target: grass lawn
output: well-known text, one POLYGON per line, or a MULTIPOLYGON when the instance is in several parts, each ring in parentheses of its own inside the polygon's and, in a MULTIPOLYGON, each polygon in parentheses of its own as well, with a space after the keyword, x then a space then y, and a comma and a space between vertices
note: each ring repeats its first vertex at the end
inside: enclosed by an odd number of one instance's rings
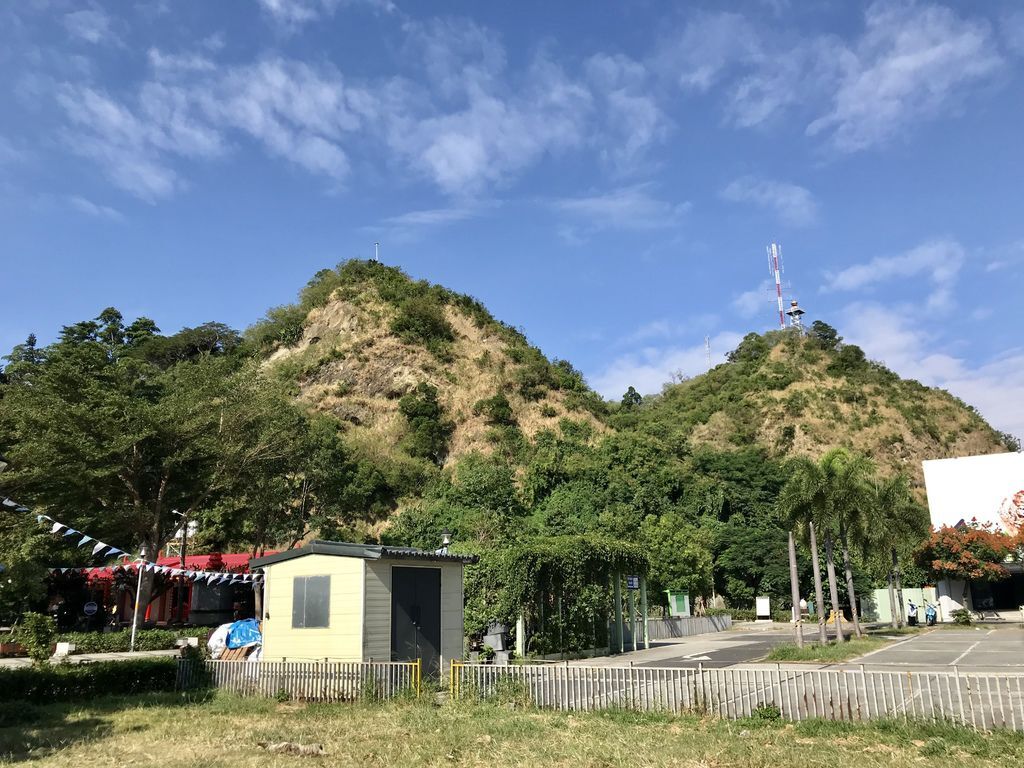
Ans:
POLYGON ((982 735, 954 727, 883 722, 868 725, 814 721, 796 725, 760 720, 731 722, 699 717, 617 712, 573 714, 509 708, 495 704, 432 704, 424 700, 373 705, 308 705, 218 696, 195 703, 173 694, 149 694, 131 698, 101 698, 87 703, 7 706, 0 708, 0 763, 28 760, 32 766, 160 766, 168 768, 221 768, 322 765, 359 766, 688 766, 706 768, 721 766, 899 766, 926 761, 932 765, 982 766, 1015 765, 1024 760, 1024 735, 1007 733, 982 735), (327 754, 322 758, 270 754, 256 745, 261 741, 322 742, 327 754))
POLYGON ((853 659, 889 644, 893 641, 878 637, 867 636, 859 639, 853 637, 844 643, 831 642, 827 645, 805 642, 804 648, 799 648, 793 643, 780 644, 772 649, 765 658, 766 661, 785 662, 811 662, 830 663, 846 661, 853 659))

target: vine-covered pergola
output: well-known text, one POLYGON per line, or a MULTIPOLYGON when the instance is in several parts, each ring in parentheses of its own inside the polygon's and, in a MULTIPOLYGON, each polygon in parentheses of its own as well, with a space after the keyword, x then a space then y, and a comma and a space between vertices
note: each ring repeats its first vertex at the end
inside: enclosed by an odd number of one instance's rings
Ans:
POLYGON ((640 547, 605 537, 587 536, 567 536, 527 540, 505 548, 479 552, 481 563, 466 570, 467 628, 470 634, 482 635, 490 623, 497 622, 516 627, 516 652, 521 656, 528 654, 575 653, 588 649, 607 648, 612 652, 622 651, 629 645, 625 628, 628 621, 632 648, 638 647, 637 639, 641 637, 646 648, 648 635, 646 626, 647 606, 646 583, 649 561, 640 547), (627 577, 636 577, 633 590, 625 584, 627 577))

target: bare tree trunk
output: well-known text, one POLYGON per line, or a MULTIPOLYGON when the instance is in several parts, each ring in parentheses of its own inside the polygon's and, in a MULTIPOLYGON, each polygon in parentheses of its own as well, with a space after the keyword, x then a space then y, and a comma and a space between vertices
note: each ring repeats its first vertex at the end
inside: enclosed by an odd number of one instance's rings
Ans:
POLYGON ((820 566, 815 527, 813 522, 809 522, 809 542, 812 554, 812 561, 817 611, 817 617, 819 640, 822 644, 826 644, 828 640, 824 610, 824 600, 820 566))
POLYGON ((899 622, 901 626, 906 626, 906 619, 904 603, 896 548, 891 547, 892 568, 895 582, 895 586, 897 601, 899 612, 899 622))
POLYGON ((899 629, 900 624, 899 623, 898 612, 894 582, 894 572, 890 569, 888 576, 888 589, 891 613, 891 625, 893 629, 899 629))
POLYGON ((858 638, 864 637, 860 626, 859 621, 856 597, 853 580, 851 560, 850 558, 846 531, 845 527, 841 527, 840 533, 845 575, 846 585, 847 591, 851 606, 851 616, 854 628, 855 634, 858 638))
POLYGON ((835 620, 836 630, 836 641, 841 643, 846 641, 841 624, 842 619, 839 601, 835 569, 833 546, 832 538, 830 533, 826 533, 825 539, 826 561, 826 569, 835 620))
POLYGON ((790 569, 792 608, 795 636, 795 640, 798 647, 802 648, 804 644, 802 621, 800 613, 800 595, 798 569, 796 557, 795 537, 791 529, 788 539, 789 565, 790 569))

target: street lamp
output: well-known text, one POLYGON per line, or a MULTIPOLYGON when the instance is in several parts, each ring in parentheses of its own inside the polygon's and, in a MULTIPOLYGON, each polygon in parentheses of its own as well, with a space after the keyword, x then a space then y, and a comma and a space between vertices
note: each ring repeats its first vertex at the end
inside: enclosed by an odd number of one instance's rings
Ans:
POLYGON ((143 572, 145 563, 146 551, 145 544, 140 549, 139 556, 140 560, 137 566, 138 574, 137 585, 133 615, 132 628, 130 642, 130 652, 134 652, 138 620, 143 572))

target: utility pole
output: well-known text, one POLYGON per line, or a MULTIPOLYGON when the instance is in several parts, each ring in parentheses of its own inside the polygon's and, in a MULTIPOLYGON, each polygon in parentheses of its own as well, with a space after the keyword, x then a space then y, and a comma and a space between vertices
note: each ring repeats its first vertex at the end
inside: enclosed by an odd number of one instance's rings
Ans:
POLYGON ((138 577, 133 614, 132 627, 130 639, 130 652, 134 652, 137 632, 138 618, 140 603, 141 591, 146 555, 146 549, 144 544, 140 549, 139 560, 137 564, 138 577))
MULTIPOLYGON (((188 531, 189 522, 187 513, 180 513, 175 510, 172 513, 181 517, 181 535, 182 533, 179 555, 180 568, 184 570, 186 566, 186 558, 188 531)), ((185 599, 186 593, 185 576, 179 575, 178 592, 178 619, 179 623, 184 623, 185 619, 185 599)))

